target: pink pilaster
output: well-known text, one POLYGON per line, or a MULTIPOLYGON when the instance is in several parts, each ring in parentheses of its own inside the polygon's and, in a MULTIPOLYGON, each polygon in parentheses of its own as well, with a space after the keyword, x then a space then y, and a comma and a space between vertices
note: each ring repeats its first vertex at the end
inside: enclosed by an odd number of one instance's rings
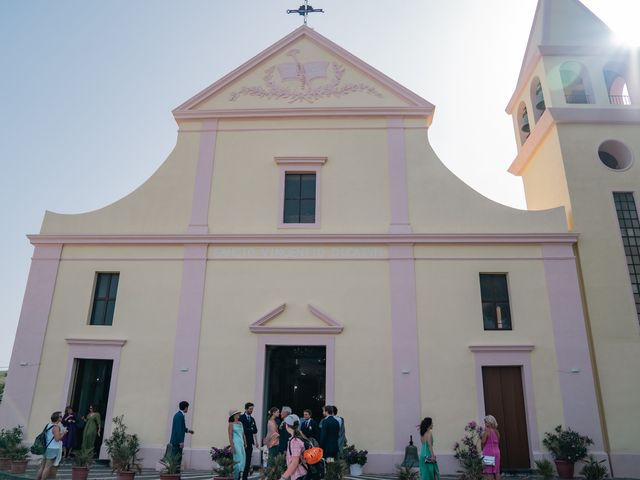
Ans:
POLYGON ((411 233, 411 229, 409 217, 407 177, 406 170, 406 158, 403 119, 388 119, 387 124, 388 156, 389 180, 390 222, 389 233, 411 233))
MULTIPOLYGON (((189 417, 197 406, 192 404, 195 397, 198 355, 205 282, 207 255, 208 249, 207 245, 185 245, 181 288, 173 357, 173 365, 171 373, 171 381, 170 402, 168 408, 169 419, 168 423, 167 441, 170 433, 171 420, 178 407, 180 401, 185 400, 193 405, 189 411, 189 417)), ((190 445, 190 436, 186 436, 185 441, 185 447, 190 445)), ((185 451, 185 460, 189 463, 189 454, 185 451)))
POLYGON ((565 422, 565 426, 576 430, 592 438, 594 442, 593 451, 597 454, 603 454, 603 440, 593 372, 592 368, 575 258, 571 245, 543 245, 544 265, 554 337, 565 422))
POLYGON ((210 197, 211 192, 218 124, 217 119, 204 121, 200 139, 198 163, 197 162, 191 217, 190 223, 188 229, 188 233, 205 234, 209 232, 208 227, 208 221, 210 197))
POLYGON ((60 243, 50 245, 39 245, 35 247, 12 353, 3 399, 0 405, 0 427, 12 427, 18 425, 28 425, 41 358, 42 351, 58 270, 62 248, 60 243))
POLYGON ((409 440, 409 436, 416 434, 416 426, 420 421, 421 408, 420 393, 420 382, 417 333, 417 310, 415 270, 412 245, 389 245, 389 252, 391 321, 392 327, 392 360, 394 391, 394 447, 396 452, 403 451, 409 440))

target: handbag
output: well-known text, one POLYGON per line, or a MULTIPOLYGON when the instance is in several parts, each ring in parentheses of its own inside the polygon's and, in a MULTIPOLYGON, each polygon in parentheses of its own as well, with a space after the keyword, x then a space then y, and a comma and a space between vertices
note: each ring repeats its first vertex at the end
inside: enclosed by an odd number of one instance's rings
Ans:
POLYGON ((496 460, 495 456, 485 455, 482 458, 482 462, 484 466, 495 466, 495 462, 496 460))
POLYGON ((428 456, 426 456, 424 462, 426 464, 437 464, 437 460, 432 457, 428 456))

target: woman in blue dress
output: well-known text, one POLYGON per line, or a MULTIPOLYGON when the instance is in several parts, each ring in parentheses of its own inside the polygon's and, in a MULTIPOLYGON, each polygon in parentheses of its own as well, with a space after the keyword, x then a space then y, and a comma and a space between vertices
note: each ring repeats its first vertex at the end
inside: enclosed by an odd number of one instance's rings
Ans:
POLYGON ((433 438, 432 434, 433 424, 432 418, 429 417, 425 417, 420 424, 421 450, 419 461, 420 463, 420 474, 421 480, 440 480, 440 478, 438 466, 433 448, 433 438))
POLYGON ((235 480, 239 480, 244 470, 246 460, 245 455, 246 441, 243 426, 239 419, 242 412, 239 410, 233 409, 229 411, 228 426, 228 431, 229 441, 234 461, 235 461, 233 473, 235 480))

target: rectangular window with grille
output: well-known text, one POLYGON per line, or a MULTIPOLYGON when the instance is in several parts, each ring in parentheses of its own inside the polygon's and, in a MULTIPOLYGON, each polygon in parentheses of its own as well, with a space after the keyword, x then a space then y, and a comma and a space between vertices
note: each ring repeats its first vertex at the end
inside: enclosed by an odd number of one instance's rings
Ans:
POLYGON ((112 325, 115 307, 116 297, 119 279, 119 273, 97 273, 93 302, 90 320, 90 325, 112 325))
POLYGON ((316 211, 316 173, 286 173, 285 178, 284 203, 283 222, 296 224, 315 223, 316 211))
POLYGON ((633 193, 631 192, 614 192, 613 195, 625 254, 635 303, 636 313, 640 321, 640 223, 633 193))
POLYGON ((507 279, 507 274, 488 274, 480 273, 480 285, 482 306, 484 327, 485 330, 511 330, 512 326, 510 308, 507 279))

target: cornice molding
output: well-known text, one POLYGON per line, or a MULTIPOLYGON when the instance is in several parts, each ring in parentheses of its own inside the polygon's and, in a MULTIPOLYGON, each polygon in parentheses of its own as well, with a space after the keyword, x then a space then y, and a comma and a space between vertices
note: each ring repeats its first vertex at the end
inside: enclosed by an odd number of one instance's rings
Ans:
POLYGON ((344 326, 309 303, 308 309, 311 313, 322 321, 326 325, 316 326, 271 326, 265 325, 280 314, 286 309, 286 303, 282 304, 261 317, 249 326, 249 330, 253 333, 262 334, 339 334, 344 330, 344 326))
POLYGON ((113 346, 122 347, 126 343, 127 339, 117 339, 95 338, 65 338, 66 342, 70 345, 89 346, 113 346))
POLYGON ((316 233, 300 234, 286 234, 136 234, 114 235, 56 235, 36 234, 27 236, 33 245, 61 244, 66 245, 242 245, 276 245, 299 244, 316 245, 323 244, 376 245, 451 244, 573 244, 578 240, 578 233, 515 233, 493 234, 486 233, 434 234, 421 233, 401 234, 383 233, 375 234, 320 234, 316 233))
POLYGON ((274 157, 275 164, 284 165, 324 165, 327 161, 327 157, 274 157))
POLYGON ((534 350, 534 345, 523 345, 468 345, 469 350, 475 353, 484 352, 530 352, 534 350))

